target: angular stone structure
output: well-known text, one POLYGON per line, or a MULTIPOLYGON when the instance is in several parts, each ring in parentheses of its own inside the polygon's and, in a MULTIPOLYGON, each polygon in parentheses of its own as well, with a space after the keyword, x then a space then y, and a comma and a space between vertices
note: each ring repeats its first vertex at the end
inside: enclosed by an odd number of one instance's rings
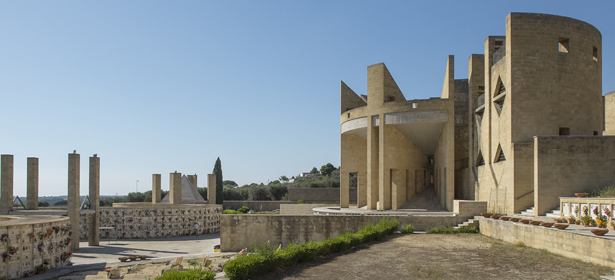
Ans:
POLYGON ((38 198, 39 176, 39 159, 34 157, 28 157, 27 160, 27 209, 32 210, 38 210, 38 198))
POLYGON ((6 155, 1 155, 0 163, 1 165, 0 181, 1 179, 0 186, 1 195, 0 202, 0 215, 7 215, 13 208, 13 155, 4 154, 6 155))
MULTIPOLYGON (((205 200, 203 198, 199 193, 197 189, 191 182, 188 178, 189 177, 185 175, 181 177, 181 197, 180 204, 205 204, 205 200)), ((170 199, 170 195, 166 195, 162 200, 161 203, 169 203, 170 199)))
POLYGON ((195 188, 198 187, 197 184, 197 176, 196 174, 194 175, 186 175, 188 180, 195 188))
POLYGON ((162 198, 161 195, 161 174, 152 174, 152 204, 160 203, 162 198))
POLYGON ((89 230, 88 235, 88 246, 99 246, 99 221, 100 197, 100 159, 95 155, 89 158, 89 197, 94 213, 89 214, 88 217, 89 230))
POLYGON ((207 174, 208 182, 207 188, 207 192, 208 204, 216 204, 216 178, 215 174, 207 174))
POLYGON ((79 249, 79 241, 77 237, 80 236, 80 166, 80 155, 75 152, 68 155, 68 189, 67 212, 71 226, 72 226, 73 236, 75 236, 75 240, 72 241, 70 245, 72 250, 79 249))
POLYGON ((175 172, 174 173, 170 173, 170 187, 168 197, 169 195, 169 203, 172 204, 181 204, 181 173, 175 172))

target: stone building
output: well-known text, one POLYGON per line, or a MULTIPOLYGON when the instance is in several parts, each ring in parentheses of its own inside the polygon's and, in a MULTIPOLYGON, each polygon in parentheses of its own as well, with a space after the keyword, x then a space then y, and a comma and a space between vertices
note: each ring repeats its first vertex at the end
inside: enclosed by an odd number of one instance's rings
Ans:
POLYGON ((506 36, 487 36, 484 54, 473 54, 469 56, 468 79, 454 79, 454 56, 448 57, 441 96, 424 100, 407 100, 383 63, 369 66, 367 95, 358 95, 342 82, 341 89, 341 207, 348 207, 349 176, 356 173, 358 180, 358 206, 380 210, 413 208, 425 192, 434 192, 442 209, 452 211, 454 199, 488 201, 489 211, 512 214, 533 206, 538 216, 559 206, 559 197, 597 188, 615 181, 615 137, 607 135, 615 135, 615 94, 602 95, 602 39, 599 30, 585 22, 570 18, 545 14, 511 13, 506 17, 506 36))

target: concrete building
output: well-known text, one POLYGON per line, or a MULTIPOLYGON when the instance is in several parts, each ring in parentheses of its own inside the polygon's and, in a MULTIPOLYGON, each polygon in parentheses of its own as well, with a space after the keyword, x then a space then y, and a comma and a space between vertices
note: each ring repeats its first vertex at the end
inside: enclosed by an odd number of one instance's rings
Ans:
POLYGON ((454 199, 488 201, 488 211, 511 214, 533 206, 539 216, 559 205, 559 197, 597 188, 615 180, 615 161, 615 137, 601 135, 615 135, 615 93, 602 97, 602 34, 590 24, 571 18, 543 14, 511 13, 506 18, 506 36, 488 36, 485 40, 485 53, 469 55, 468 79, 454 79, 454 56, 448 56, 441 96, 424 100, 407 100, 383 63, 369 66, 367 95, 358 95, 342 82, 341 89, 341 208, 349 206, 349 176, 355 172, 358 176, 357 206, 381 210, 422 207, 421 200, 429 198, 425 193, 434 193, 441 208, 452 212, 454 199))

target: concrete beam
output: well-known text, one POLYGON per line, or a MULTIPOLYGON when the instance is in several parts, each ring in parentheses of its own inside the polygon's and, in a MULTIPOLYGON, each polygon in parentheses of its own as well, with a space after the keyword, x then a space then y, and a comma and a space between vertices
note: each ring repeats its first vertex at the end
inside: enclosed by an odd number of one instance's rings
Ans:
POLYGON ((68 155, 68 189, 67 212, 72 229, 74 239, 69 246, 73 250, 79 249, 80 223, 80 155, 75 152, 68 155))
POLYGON ((177 172, 173 172, 175 173, 170 173, 170 182, 169 199, 169 203, 172 204, 180 204, 182 203, 181 198, 181 180, 182 174, 177 172))
POLYGON ((38 210, 38 198, 39 176, 39 159, 34 157, 28 157, 27 160, 27 209, 32 210, 38 210))
POLYGON ((95 155, 89 158, 89 198, 94 210, 94 213, 88 215, 88 223, 89 227, 88 238, 88 246, 99 246, 99 228, 100 224, 99 220, 100 198, 100 159, 95 155))
POLYGON ((208 204, 216 204, 216 178, 215 174, 207 174, 208 181, 207 192, 208 204))
POLYGON ((13 210, 13 175, 13 155, 6 155, 1 155, 0 164, 1 166, 0 181, 1 179, 0 186, 1 195, 0 200, 0 215, 8 215, 9 211, 13 210))
POLYGON ((161 174, 152 174, 152 204, 160 203, 162 199, 161 194, 161 174))

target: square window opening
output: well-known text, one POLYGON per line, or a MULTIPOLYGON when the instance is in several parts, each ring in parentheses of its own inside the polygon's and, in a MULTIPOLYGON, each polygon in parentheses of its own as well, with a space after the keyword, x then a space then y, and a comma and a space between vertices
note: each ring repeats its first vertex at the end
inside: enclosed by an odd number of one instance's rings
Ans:
POLYGON ((567 38, 559 38, 558 49, 559 52, 564 53, 568 53, 569 51, 569 39, 567 38))
POLYGON ((389 102, 394 101, 395 101, 395 97, 389 96, 388 99, 389 102))
POLYGON ((561 136, 570 135, 570 128, 566 127, 560 127, 559 130, 559 135, 561 136))
POLYGON ((418 108, 418 103, 412 103, 412 108, 414 109, 418 108))
POLYGON ((593 135, 595 136, 599 136, 599 135, 598 131, 593 131, 593 135))

